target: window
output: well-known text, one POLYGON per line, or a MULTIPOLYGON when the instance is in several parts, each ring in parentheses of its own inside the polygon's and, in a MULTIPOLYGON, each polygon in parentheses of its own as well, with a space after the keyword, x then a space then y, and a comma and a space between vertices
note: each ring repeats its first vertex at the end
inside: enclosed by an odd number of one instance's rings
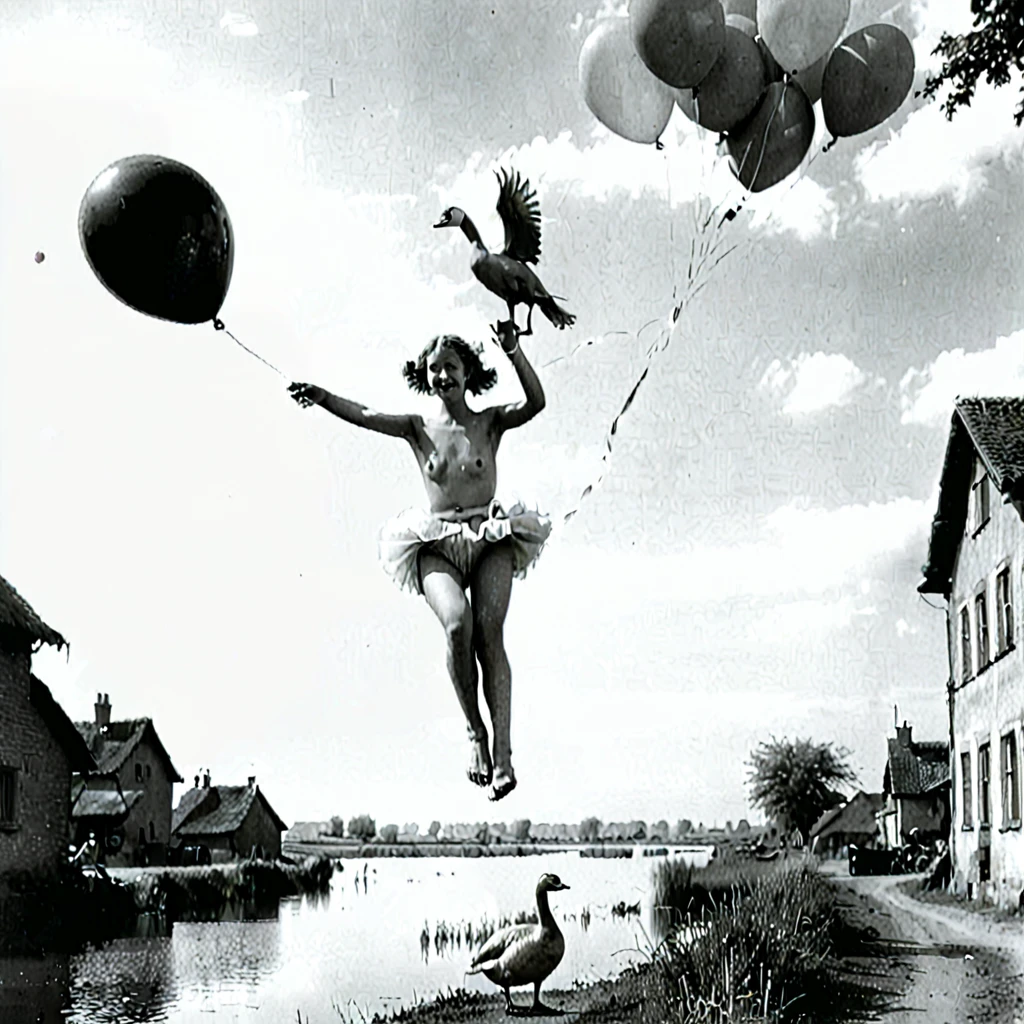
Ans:
POLYGON ((977 630, 978 664, 979 671, 990 663, 989 633, 985 592, 980 592, 975 599, 977 630))
POLYGON ((149 821, 149 838, 151 842, 155 842, 156 838, 154 821, 149 821))
POLYGON ((145 768, 145 774, 147 779, 151 778, 152 774, 152 770, 151 765, 147 764, 145 768))
POLYGON ((961 777, 962 799, 962 828, 973 828, 971 758, 970 751, 961 754, 961 777))
POLYGON ((982 472, 979 478, 973 485, 973 526, 974 532, 980 531, 990 518, 989 511, 989 494, 987 473, 982 472))
POLYGON ((137 782, 141 782, 143 778, 143 766, 139 763, 135 763, 134 770, 135 768, 135 779, 137 782))
POLYGON ((1020 805, 1018 756, 1015 732, 1011 732, 1001 738, 1002 818, 1003 827, 1020 824, 1020 805))
POLYGON ((138 834, 138 844, 140 847, 146 845, 147 840, 146 831, 144 827, 140 827, 138 834))
POLYGON ((978 774, 979 796, 978 805, 979 825, 988 826, 991 822, 990 775, 990 745, 986 743, 978 747, 978 774))
POLYGON ((965 605, 960 612, 961 636, 961 680, 966 683, 972 676, 972 668, 971 627, 969 609, 965 605))
POLYGON ((0 827, 16 825, 17 803, 17 784, 18 778, 16 769, 8 767, 0 767, 0 827))
POLYGON ((1013 646, 1013 613, 1010 574, 1008 566, 998 573, 996 581, 996 592, 998 623, 998 634, 999 652, 1003 653, 1013 646))

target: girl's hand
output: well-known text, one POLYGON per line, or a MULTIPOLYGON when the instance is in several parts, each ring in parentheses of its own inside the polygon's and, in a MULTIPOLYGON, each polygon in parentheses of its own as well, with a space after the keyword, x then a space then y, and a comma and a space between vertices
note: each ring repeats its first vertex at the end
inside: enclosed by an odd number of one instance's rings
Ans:
POLYGON ((496 341, 507 355, 512 355, 518 347, 520 331, 512 319, 505 321, 500 321, 491 327, 496 341))
POLYGON ((303 408, 307 408, 315 404, 319 404, 324 398, 326 394, 323 388, 314 385, 303 383, 293 383, 288 386, 291 397, 303 408))

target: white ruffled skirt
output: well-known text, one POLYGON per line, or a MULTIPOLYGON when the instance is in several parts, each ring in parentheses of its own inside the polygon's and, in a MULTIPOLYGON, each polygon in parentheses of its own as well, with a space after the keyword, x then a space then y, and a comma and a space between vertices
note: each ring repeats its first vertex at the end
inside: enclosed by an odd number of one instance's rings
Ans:
POLYGON ((514 555, 514 575, 521 579, 539 556, 552 528, 548 517, 517 502, 506 512, 496 499, 485 508, 463 512, 467 521, 451 520, 422 509, 408 509, 383 524, 378 539, 380 560, 384 569, 399 587, 423 595, 419 568, 420 551, 428 547, 449 561, 462 573, 464 585, 468 585, 475 565, 488 546, 508 540, 514 555), (483 514, 483 520, 475 530, 468 520, 483 514))

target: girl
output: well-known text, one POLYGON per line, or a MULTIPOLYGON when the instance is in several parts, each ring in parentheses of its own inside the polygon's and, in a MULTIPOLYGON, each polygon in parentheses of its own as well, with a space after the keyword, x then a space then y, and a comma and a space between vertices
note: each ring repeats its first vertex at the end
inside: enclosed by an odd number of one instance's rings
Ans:
POLYGON ((387 523, 380 533, 380 559, 397 584, 422 595, 446 631, 448 670, 467 723, 472 750, 467 776, 476 785, 490 787, 489 799, 500 800, 516 787, 510 748, 510 669, 502 638, 513 576, 523 577, 552 531, 549 519, 518 504, 506 512, 495 499, 497 449, 504 432, 529 422, 546 406, 541 383, 520 346, 516 324, 507 320, 491 328, 515 369, 526 401, 474 411, 466 403, 467 392, 477 395, 495 385, 497 373, 481 364, 480 349, 451 334, 434 338, 414 361, 407 362, 403 372, 411 390, 435 395, 440 401, 437 418, 427 420, 417 415, 385 415, 309 384, 291 383, 290 394, 303 408, 316 404, 352 424, 407 440, 417 460, 428 496, 429 510, 409 509, 387 523), (482 671, 484 695, 491 717, 494 750, 489 750, 488 735, 478 704, 477 658, 482 671))

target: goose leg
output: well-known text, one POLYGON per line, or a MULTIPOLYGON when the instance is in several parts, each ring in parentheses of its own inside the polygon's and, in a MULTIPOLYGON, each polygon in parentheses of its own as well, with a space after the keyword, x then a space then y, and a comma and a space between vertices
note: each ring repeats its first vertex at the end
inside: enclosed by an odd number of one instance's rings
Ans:
POLYGON ((540 992, 541 982, 539 981, 534 984, 535 993, 533 1005, 529 1013, 533 1016, 563 1016, 565 1011, 547 1006, 540 1001, 540 992))
POLYGON ((522 1016, 522 1010, 513 1003, 511 997, 510 989, 506 986, 504 990, 506 1005, 506 1014, 510 1016, 522 1016))
POLYGON ((533 306, 532 304, 528 306, 528 311, 527 326, 525 330, 520 332, 520 336, 527 336, 532 335, 532 318, 533 306))

